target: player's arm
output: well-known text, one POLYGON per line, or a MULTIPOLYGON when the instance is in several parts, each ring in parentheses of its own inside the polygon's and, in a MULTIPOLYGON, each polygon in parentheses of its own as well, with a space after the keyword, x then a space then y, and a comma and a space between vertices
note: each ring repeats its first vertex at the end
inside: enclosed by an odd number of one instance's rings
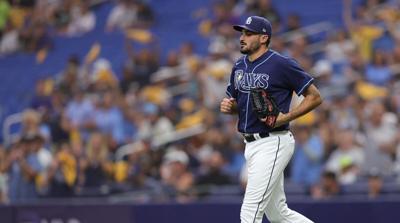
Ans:
POLYGON ((279 115, 276 121, 275 127, 277 127, 285 124, 309 112, 321 104, 323 100, 318 90, 315 85, 311 84, 303 93, 304 98, 300 104, 292 109, 291 111, 285 114, 281 113, 279 115))
POLYGON ((238 110, 237 109, 237 103, 235 98, 237 95, 237 91, 234 86, 234 72, 235 68, 232 68, 232 69, 229 82, 226 91, 226 95, 229 97, 223 99, 220 104, 220 111, 225 114, 229 114, 234 115, 232 114, 237 114, 238 110))

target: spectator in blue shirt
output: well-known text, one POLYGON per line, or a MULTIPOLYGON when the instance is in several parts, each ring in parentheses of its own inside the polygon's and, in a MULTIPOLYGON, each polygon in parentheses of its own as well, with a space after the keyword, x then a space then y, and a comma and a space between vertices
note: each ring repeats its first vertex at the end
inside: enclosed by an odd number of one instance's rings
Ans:
POLYGON ((383 86, 387 85, 388 83, 391 79, 391 71, 387 63, 387 59, 385 54, 382 50, 377 50, 373 52, 373 54, 372 61, 366 67, 366 80, 371 83, 376 85, 383 86))
POLYGON ((36 185, 37 178, 44 168, 40 163, 38 153, 33 148, 30 144, 32 143, 32 139, 28 135, 22 139, 22 140, 12 147, 10 152, 5 162, 1 167, 2 171, 8 173, 9 181, 9 187, 8 196, 11 203, 15 203, 24 202, 36 199, 38 196, 36 185))
POLYGON ((103 134, 111 136, 112 142, 118 145, 122 143, 124 139, 123 124, 123 117, 122 112, 119 107, 116 106, 115 102, 116 98, 112 92, 107 91, 99 97, 99 101, 94 111, 91 116, 95 128, 103 134))
POLYGON ((92 118, 95 110, 95 106, 93 102, 88 98, 87 98, 83 89, 77 87, 73 89, 73 97, 71 101, 69 101, 64 111, 64 114, 68 121, 72 129, 79 131, 81 137, 85 140, 87 140, 89 136, 89 131, 88 133, 87 125, 89 125, 92 118))
POLYGON ((295 131, 296 141, 295 151, 291 167, 292 181, 296 183, 303 184, 309 186, 315 185, 319 181, 323 166, 323 158, 324 150, 322 141, 320 137, 314 133, 311 126, 300 125, 302 126, 295 126, 294 131, 295 131))
POLYGON ((90 118, 94 110, 94 106, 92 102, 92 101, 87 98, 85 98, 85 95, 82 89, 76 88, 73 93, 73 100, 69 101, 66 107, 65 112, 67 117, 70 121, 73 127, 77 128, 81 128, 90 118))

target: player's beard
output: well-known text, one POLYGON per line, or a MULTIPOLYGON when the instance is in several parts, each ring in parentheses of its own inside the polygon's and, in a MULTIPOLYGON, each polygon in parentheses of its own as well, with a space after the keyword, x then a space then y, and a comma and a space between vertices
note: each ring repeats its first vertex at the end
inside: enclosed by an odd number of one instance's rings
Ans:
POLYGON ((240 52, 243 54, 250 55, 256 52, 260 49, 261 45, 259 42, 251 42, 250 44, 242 45, 241 46, 240 52))

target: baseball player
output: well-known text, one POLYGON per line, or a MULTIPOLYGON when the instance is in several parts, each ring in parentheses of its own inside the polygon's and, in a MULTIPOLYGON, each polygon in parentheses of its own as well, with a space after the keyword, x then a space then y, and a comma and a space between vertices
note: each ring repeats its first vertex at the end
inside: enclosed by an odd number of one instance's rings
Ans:
POLYGON ((302 69, 295 60, 281 55, 269 48, 272 30, 270 22, 264 18, 256 16, 247 17, 245 24, 232 26, 234 29, 241 32, 240 41, 240 52, 245 55, 239 59, 233 67, 226 93, 228 97, 223 99, 220 105, 220 112, 228 114, 238 114, 238 131, 243 135, 245 143, 245 154, 248 170, 248 180, 240 215, 241 223, 261 223, 265 213, 270 222, 288 222, 292 223, 303 222, 313 222, 304 216, 288 208, 284 191, 284 170, 292 156, 294 151, 294 139, 289 129, 289 122, 307 113, 322 103, 322 99, 318 90, 313 84, 313 78, 302 69), (253 96, 252 89, 260 89, 265 92, 261 95, 269 101, 267 108, 275 106, 277 111, 276 117, 260 116, 256 106, 261 106, 253 96), (289 110, 293 92, 304 97, 303 101, 297 106, 289 110))

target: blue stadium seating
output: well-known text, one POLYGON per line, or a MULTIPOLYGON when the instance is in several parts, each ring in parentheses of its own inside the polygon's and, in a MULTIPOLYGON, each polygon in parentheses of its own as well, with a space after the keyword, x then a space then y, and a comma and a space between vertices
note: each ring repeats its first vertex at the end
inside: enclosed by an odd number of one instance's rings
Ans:
MULTIPOLYGON (((54 37, 54 49, 51 50, 43 64, 37 64, 35 58, 34 54, 19 53, 6 57, 0 58, 0 125, 2 126, 5 117, 9 115, 20 111, 27 106, 34 91, 34 84, 36 80, 53 75, 60 71, 64 66, 69 55, 76 54, 82 58, 96 41, 102 45, 101 57, 105 57, 111 61, 114 71, 119 74, 123 63, 126 57, 126 53, 124 49, 124 37, 122 33, 104 33, 104 25, 108 15, 113 5, 112 3, 105 3, 96 7, 95 11, 97 18, 96 28, 91 32, 79 38, 54 37)), ((177 48, 182 42, 189 41, 196 43, 196 52, 203 55, 207 52, 208 40, 198 35, 198 29, 199 19, 193 18, 193 12, 203 7, 209 10, 209 15, 212 9, 211 4, 216 1, 208 0, 187 1, 177 0, 162 1, 148 0, 149 3, 155 12, 156 18, 155 26, 151 30, 157 37, 160 49, 162 49, 161 56, 161 62, 169 50, 177 48)), ((283 18, 290 13, 296 13, 301 16, 303 25, 310 24, 321 21, 329 21, 338 26, 342 24, 341 17, 342 1, 329 1, 307 0, 302 1, 286 0, 274 0, 273 2, 277 9, 282 15, 283 18)), ((136 43, 135 48, 146 47, 136 43)), ((356 1, 357 4, 360 0, 356 1)))

